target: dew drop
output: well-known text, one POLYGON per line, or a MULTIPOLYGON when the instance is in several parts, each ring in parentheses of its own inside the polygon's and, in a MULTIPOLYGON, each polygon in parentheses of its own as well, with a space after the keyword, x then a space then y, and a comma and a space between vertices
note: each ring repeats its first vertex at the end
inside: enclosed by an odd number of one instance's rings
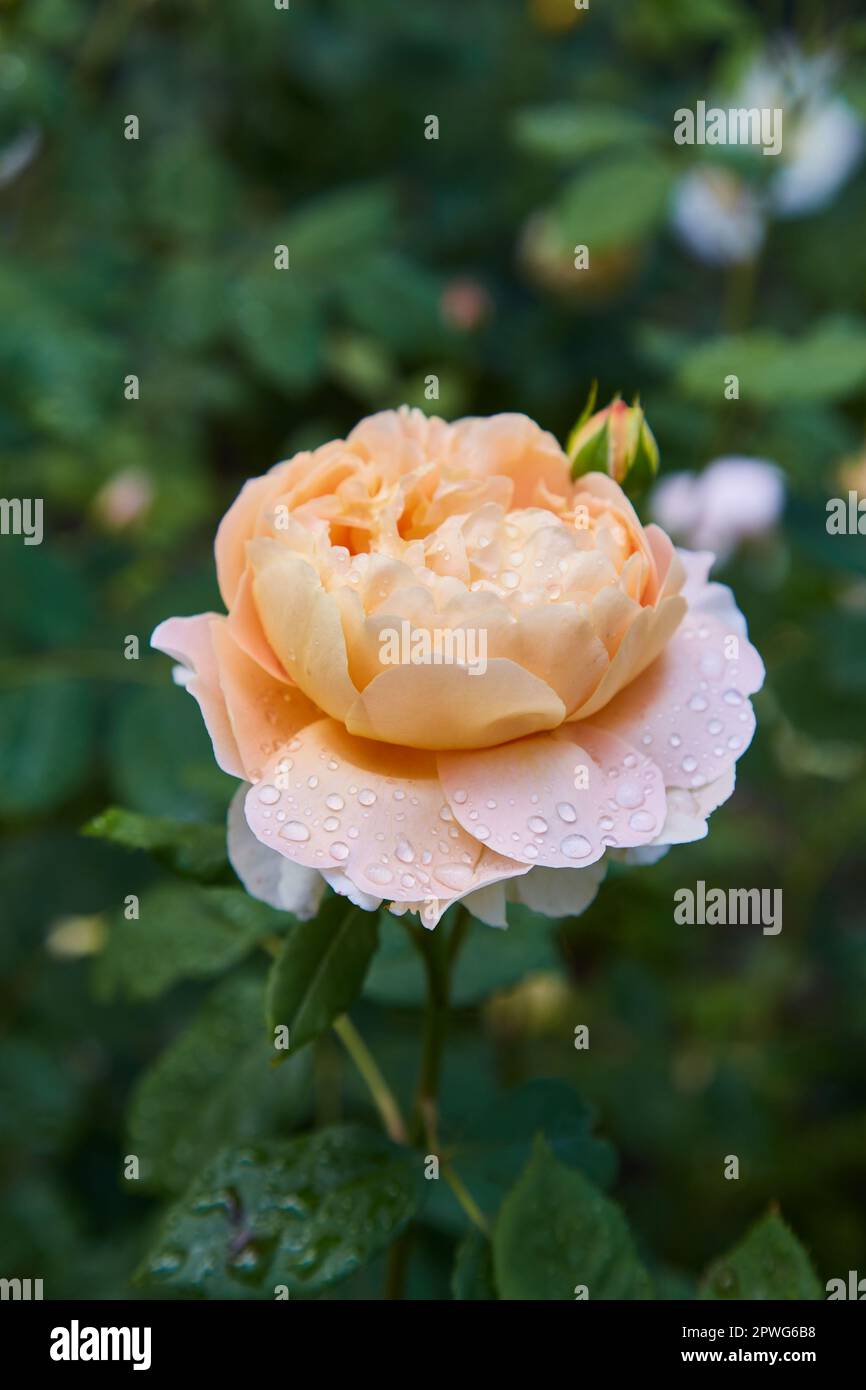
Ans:
POLYGON ((651 814, 644 810, 639 810, 632 813, 629 819, 629 826, 633 829, 640 832, 650 832, 654 830, 656 824, 655 820, 651 814))
POLYGON ((325 797, 325 804, 328 809, 337 812, 343 810, 345 805, 343 798, 337 794, 333 793, 325 797))
POLYGON ((465 803, 468 798, 468 792, 464 789, 458 789, 453 794, 453 798, 454 802, 461 805, 465 803))
POLYGON ((557 814, 563 821, 570 824, 575 822, 577 818, 577 814, 574 806, 568 802, 558 802, 556 808, 557 814))
POLYGON ((700 657, 699 668, 702 674, 711 679, 716 678, 721 675, 723 668, 723 662, 721 657, 718 653, 712 652, 706 652, 700 657))
POLYGON ((338 818, 334 816, 329 816, 323 822, 323 827, 326 831, 333 832, 339 828, 340 822, 338 818))
POLYGON ((279 832, 280 836, 291 841, 301 843, 310 839, 309 830, 303 824, 297 821, 289 821, 279 832))
POLYGON ((561 843, 560 847, 561 851, 566 857, 575 859, 584 858, 592 852, 592 845, 586 837, 578 834, 574 834, 566 837, 561 843))
POLYGON ((694 772, 697 767, 697 760, 693 755, 688 755, 682 759, 681 766, 682 770, 688 773, 694 772))
POLYGON ((415 852, 413 847, 409 841, 405 839, 398 839, 395 850, 395 854, 397 859, 406 864, 411 864, 415 858, 415 852))
POLYGON ((380 865, 372 864, 367 867, 365 871, 367 878, 372 882, 380 886, 385 886, 393 880, 393 873, 388 869, 380 865))
POLYGON ((743 703, 743 696, 738 690, 731 688, 724 692, 723 699, 727 705, 737 706, 743 703))
POLYGON ((466 888, 471 884, 473 876, 471 867, 464 865, 443 865, 434 870, 434 877, 446 886, 459 891, 466 888))
POLYGON ((549 829, 548 823, 543 817, 535 815, 530 817, 527 823, 530 831, 536 835, 544 835, 549 829))
POLYGON ((632 809, 641 805, 644 798, 644 793, 636 783, 631 781, 624 781, 617 788, 615 794, 615 800, 622 807, 626 809, 632 809))
POLYGON ((349 854, 349 848, 344 842, 336 841, 330 845, 330 852, 333 857, 341 861, 347 859, 349 854))
POLYGON ((708 707, 708 700, 702 695, 695 693, 688 702, 688 708, 696 712, 704 712, 708 707))
POLYGON ((374 804, 377 798, 375 793, 372 789, 364 788, 358 794, 358 800, 361 805, 366 806, 370 806, 374 804))
POLYGON ((257 795, 259 801, 266 805, 272 805, 279 801, 280 797, 280 792, 276 787, 271 784, 265 784, 259 788, 257 795))

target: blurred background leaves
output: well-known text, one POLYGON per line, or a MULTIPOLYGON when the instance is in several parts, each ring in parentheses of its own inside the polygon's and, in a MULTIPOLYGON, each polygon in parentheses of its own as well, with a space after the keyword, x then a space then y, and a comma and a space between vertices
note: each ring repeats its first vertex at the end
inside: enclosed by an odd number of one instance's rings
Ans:
MULTIPOLYGON (((729 91, 786 36, 806 58, 835 55, 820 98, 866 118, 866 30, 853 5, 814 7, 727 0, 614 0, 579 12, 569 0, 322 1, 280 12, 256 0, 1 0, 0 18, 0 493, 45 499, 45 544, 0 536, 0 960, 3 1271, 44 1277, 52 1296, 131 1296, 130 1275, 151 1243, 159 1190, 175 1191, 218 1144, 288 1135, 305 1125, 374 1119, 367 1096, 332 1036, 263 1078, 242 1003, 262 992, 254 961, 259 938, 277 931, 225 881, 200 889, 134 848, 160 830, 83 838, 79 829, 111 803, 144 816, 219 827, 230 795, 192 702, 171 687, 167 664, 146 649, 150 630, 165 615, 218 607, 210 547, 215 523, 243 481, 292 451, 346 432, 363 413, 409 401, 447 415, 525 410, 564 440, 595 376, 603 399, 640 392, 668 474, 731 452, 774 460, 784 471, 788 505, 774 534, 740 549, 724 566, 769 669, 755 744, 740 767, 735 801, 714 815, 709 840, 675 850, 654 868, 612 872, 588 913, 553 933, 540 921, 516 922, 508 937, 473 927, 455 982, 458 1011, 445 1066, 443 1132, 458 1146, 468 1118, 542 1077, 559 1079, 593 1108, 599 1139, 619 1154, 616 1196, 658 1289, 694 1291, 700 1273, 777 1202, 824 1280, 862 1264, 866 1235, 864 823, 866 569, 862 536, 827 536, 826 499, 866 488, 866 178, 856 159, 816 206, 784 218, 768 202, 775 160, 674 145, 673 110, 729 91), (695 882, 784 888, 784 932, 674 926, 672 892, 695 882), (716 244, 725 200, 686 238, 677 212, 687 177, 711 167, 732 199, 759 199, 760 244, 723 264, 700 251, 716 244), (123 901, 157 902, 158 937, 125 953, 123 901), (159 1149, 141 1185, 123 1179, 127 1147, 159 1149), (741 1158, 740 1181, 722 1179, 725 1154, 741 1158), (273 271, 278 244, 290 247, 291 270, 273 271), (574 270, 574 247, 590 245, 589 270, 574 270), (740 399, 724 399, 727 374, 740 375, 740 399), (122 138, 127 115, 139 116, 139 141, 122 138), (423 138, 430 113, 441 121, 438 142, 423 138), (590 1028, 589 1050, 573 1047, 578 1024, 590 1028), (439 402, 424 400, 429 375, 439 377, 439 402), (124 397, 127 375, 139 377, 139 399, 124 397), (128 637, 139 638, 140 659, 124 659, 128 637)), ((355 1020, 404 1103, 415 1065, 422 972, 397 923, 386 922, 355 1020)), ((449 1296, 456 1216, 433 1206, 418 1229, 410 1294, 449 1296)), ((547 1138, 557 1162, 583 1167, 551 1120, 547 1138)), ((465 1249, 459 1267, 463 1288, 491 1276, 465 1249)), ((521 1163, 505 1164, 512 1183, 528 1157, 533 1133, 520 1131, 521 1163)), ((338 1296, 369 1296, 373 1285, 357 1277, 338 1296)))

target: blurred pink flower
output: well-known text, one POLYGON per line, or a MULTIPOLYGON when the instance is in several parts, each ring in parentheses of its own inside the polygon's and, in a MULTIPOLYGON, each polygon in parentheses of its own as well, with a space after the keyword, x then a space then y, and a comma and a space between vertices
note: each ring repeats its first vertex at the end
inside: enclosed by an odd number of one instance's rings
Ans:
POLYGON ((720 561, 726 559, 742 541, 764 535, 773 529, 784 507, 784 482, 781 469, 765 460, 734 456, 715 460, 700 474, 686 472, 674 473, 660 480, 651 494, 650 511, 657 523, 676 538, 693 548, 712 551, 720 561))
POLYGON ((98 492, 93 503, 94 512, 100 522, 109 530, 121 530, 143 517, 149 510, 153 502, 154 490, 150 476, 141 469, 128 468, 114 475, 98 492))
POLYGON ((440 309, 443 319, 451 326, 462 331, 473 331, 489 315, 492 306, 489 294, 483 285, 471 278, 455 278, 444 288, 440 303, 440 309))

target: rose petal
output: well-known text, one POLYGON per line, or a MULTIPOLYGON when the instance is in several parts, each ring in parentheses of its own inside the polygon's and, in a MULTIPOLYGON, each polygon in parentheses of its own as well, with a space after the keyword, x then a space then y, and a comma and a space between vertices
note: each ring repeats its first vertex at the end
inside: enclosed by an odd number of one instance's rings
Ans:
POLYGON ((496 657, 488 662, 483 675, 473 675, 468 668, 455 665, 395 665, 374 678, 344 715, 347 729, 357 736, 420 749, 477 748, 501 743, 538 730, 557 727, 565 716, 565 705, 547 684, 512 661, 496 657))
POLYGON ((509 897, 536 912, 552 918, 580 915, 596 897, 607 868, 605 857, 582 869, 553 869, 541 867, 533 868, 530 873, 508 885, 509 897))
POLYGON ((198 702, 213 745, 216 761, 225 772, 237 777, 245 777, 244 765, 232 727, 220 683, 218 667, 211 634, 226 619, 207 613, 192 617, 168 619, 157 626, 151 638, 151 646, 180 662, 192 674, 182 683, 198 702))
MULTIPOLYGON (((653 665, 595 716, 594 722, 648 753, 662 770, 666 785, 698 788, 716 780, 749 747, 756 721, 747 695, 761 687, 764 671, 758 654, 738 628, 735 609, 723 622, 693 606, 664 652, 653 665), (735 660, 727 656, 729 638, 735 638, 740 647, 735 660)), ((713 591, 706 601, 720 603, 724 599, 713 591)), ((722 586, 710 585, 709 590, 716 591, 722 586)))
POLYGON ((585 724, 579 730, 567 725, 553 735, 539 735, 493 749, 438 755, 439 773, 453 812, 463 827, 496 850, 521 862, 557 868, 584 867, 601 857, 608 845, 646 844, 662 826, 665 804, 661 775, 651 760, 604 731, 585 724))
POLYGON ((247 781, 258 781, 266 762, 300 730, 321 717, 321 712, 298 688, 277 680, 253 661, 235 642, 224 619, 212 625, 211 637, 227 711, 247 781))
POLYGON ((317 871, 292 862, 258 840, 249 828, 244 813, 244 802, 250 786, 244 782, 236 792, 229 806, 227 841, 229 860, 245 889, 254 897, 279 910, 290 912, 300 920, 309 920, 316 915, 325 887, 325 880, 317 871))
POLYGON ((407 903, 441 898, 447 903, 494 877, 523 872, 523 865, 491 852, 457 825, 438 781, 435 758, 429 754, 353 738, 335 721, 325 719, 311 725, 267 764, 264 781, 249 791, 245 805, 247 819, 256 836, 297 863, 321 870, 341 870, 361 892, 407 903))
POLYGON ((289 676, 312 701, 334 718, 343 719, 358 694, 349 676, 346 650, 338 607, 323 587, 317 573, 307 561, 274 540, 265 538, 248 543, 248 555, 254 570, 253 588, 256 604, 268 642, 289 676))

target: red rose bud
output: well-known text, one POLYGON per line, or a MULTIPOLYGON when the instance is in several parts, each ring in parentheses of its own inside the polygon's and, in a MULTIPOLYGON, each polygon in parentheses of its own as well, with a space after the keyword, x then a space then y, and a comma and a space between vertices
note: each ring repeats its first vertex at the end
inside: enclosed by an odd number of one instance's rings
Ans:
POLYGON ((630 407, 618 395, 608 407, 590 415, 595 396, 594 387, 587 405, 569 438, 567 452, 572 464, 572 479, 593 471, 606 473, 630 492, 645 487, 658 472, 659 454, 657 443, 646 421, 645 415, 637 400, 630 407))

